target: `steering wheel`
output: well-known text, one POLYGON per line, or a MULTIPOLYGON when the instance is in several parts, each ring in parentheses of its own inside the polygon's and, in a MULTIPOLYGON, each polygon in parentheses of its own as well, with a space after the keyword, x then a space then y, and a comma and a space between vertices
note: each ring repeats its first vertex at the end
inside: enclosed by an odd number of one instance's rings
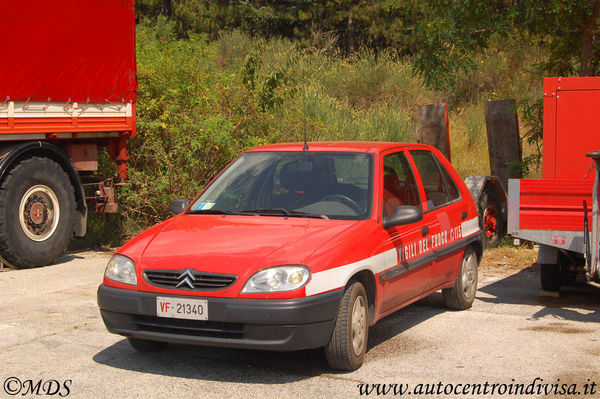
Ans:
POLYGON ((350 208, 358 215, 362 214, 363 212, 360 206, 353 200, 349 197, 345 195, 341 194, 329 194, 322 198, 322 201, 334 201, 339 202, 345 205, 350 208))

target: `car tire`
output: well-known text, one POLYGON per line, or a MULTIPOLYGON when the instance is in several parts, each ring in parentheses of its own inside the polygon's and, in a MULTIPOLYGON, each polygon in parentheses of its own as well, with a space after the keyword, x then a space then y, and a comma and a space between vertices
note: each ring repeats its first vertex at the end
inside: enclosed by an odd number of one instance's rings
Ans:
POLYGON ((143 352, 156 352, 164 349, 168 344, 167 342, 156 341, 138 338, 128 338, 128 341, 132 347, 138 351, 143 352))
POLYGON ((352 371, 358 369, 363 363, 367 345, 368 333, 368 301, 365 288, 359 281, 353 281, 346 289, 342 298, 331 339, 325 349, 325 353, 327 362, 331 368, 338 370, 352 371))
POLYGON ((0 253, 6 261, 18 268, 29 268, 51 264, 65 251, 73 234, 75 217, 75 205, 74 190, 67 174, 57 163, 47 158, 31 157, 21 161, 10 170, 0 185, 0 253))
POLYGON ((448 308, 459 310, 465 310, 471 308, 474 301, 477 289, 478 273, 478 258, 472 248, 467 248, 464 253, 457 275, 454 286, 442 290, 443 298, 445 303, 448 308))

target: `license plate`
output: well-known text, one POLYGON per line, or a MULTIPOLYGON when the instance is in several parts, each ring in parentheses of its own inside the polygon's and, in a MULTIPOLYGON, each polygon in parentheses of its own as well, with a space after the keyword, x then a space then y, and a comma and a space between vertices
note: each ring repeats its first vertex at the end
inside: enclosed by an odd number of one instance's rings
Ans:
POLYGON ((208 305, 207 300, 197 299, 189 299, 166 297, 156 297, 157 316, 159 317, 174 318, 200 320, 208 320, 208 305))

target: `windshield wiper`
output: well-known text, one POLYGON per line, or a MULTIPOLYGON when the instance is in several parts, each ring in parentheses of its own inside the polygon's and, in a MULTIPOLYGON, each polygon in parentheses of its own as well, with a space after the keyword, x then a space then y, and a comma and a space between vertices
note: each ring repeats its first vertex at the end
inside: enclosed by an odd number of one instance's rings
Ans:
POLYGON ((212 208, 214 209, 203 209, 191 210, 186 213, 189 214, 209 214, 226 215, 230 215, 235 214, 237 213, 229 211, 217 209, 212 208))
POLYGON ((267 216, 272 215, 277 216, 281 215, 287 217, 303 217, 310 218, 329 219, 326 215, 322 214, 315 214, 294 210, 289 210, 285 208, 259 208, 255 209, 250 209, 239 211, 240 214, 254 214, 258 215, 267 216))

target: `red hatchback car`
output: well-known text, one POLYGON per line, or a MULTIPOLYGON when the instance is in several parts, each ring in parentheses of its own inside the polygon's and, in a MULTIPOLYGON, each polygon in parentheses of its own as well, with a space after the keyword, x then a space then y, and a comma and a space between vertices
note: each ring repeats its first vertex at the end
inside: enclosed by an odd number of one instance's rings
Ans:
POLYGON ((476 205, 461 178, 440 152, 428 145, 372 142, 323 142, 307 144, 280 144, 264 146, 247 151, 225 168, 192 203, 178 199, 170 207, 177 215, 145 231, 123 246, 110 260, 98 292, 98 303, 108 331, 126 336, 134 348, 145 351, 162 349, 168 342, 268 350, 295 350, 324 347, 328 363, 335 369, 354 370, 361 366, 367 348, 368 328, 387 315, 441 288, 446 305, 455 309, 470 309, 476 293, 478 264, 483 254, 476 205))

